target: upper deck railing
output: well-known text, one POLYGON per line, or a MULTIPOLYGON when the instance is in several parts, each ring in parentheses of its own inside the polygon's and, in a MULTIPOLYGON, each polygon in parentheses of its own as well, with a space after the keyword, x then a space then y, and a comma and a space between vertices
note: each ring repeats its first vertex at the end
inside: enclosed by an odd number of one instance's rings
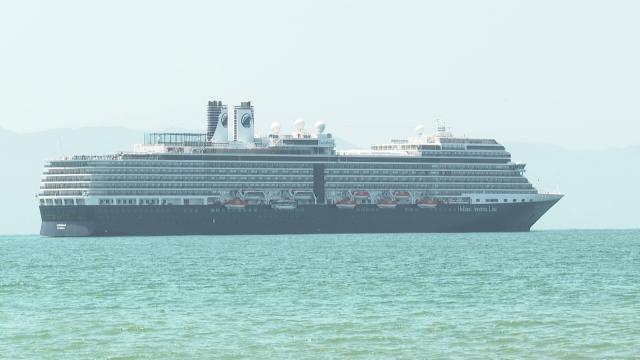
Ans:
POLYGON ((144 136, 144 144, 149 145, 183 146, 200 147, 206 146, 207 143, 206 138, 206 134, 202 133, 146 133, 144 136))

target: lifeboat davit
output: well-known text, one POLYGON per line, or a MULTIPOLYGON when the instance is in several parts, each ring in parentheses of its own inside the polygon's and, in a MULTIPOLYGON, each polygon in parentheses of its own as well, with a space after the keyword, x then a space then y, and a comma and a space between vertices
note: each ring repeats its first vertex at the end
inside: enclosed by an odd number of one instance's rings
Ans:
POLYGON ((396 200, 408 200, 410 197, 411 196, 409 192, 407 191, 397 191, 393 193, 396 200))
POLYGON ((314 198, 314 196, 313 192, 307 191, 295 191, 293 197, 297 200, 313 200, 314 198))
POLYGON ((265 198, 264 192, 251 190, 249 191, 245 191, 243 194, 244 199, 261 200, 265 198))
POLYGON ((266 199, 264 192, 260 191, 252 190, 247 191, 243 192, 243 198, 247 203, 247 205, 254 205, 263 204, 265 201, 265 197, 266 199))
POLYGON ((393 209, 397 207, 398 203, 396 200, 388 199, 382 199, 377 202, 377 206, 382 209, 393 209))
POLYGON ((354 209, 356 206, 356 201, 351 199, 346 198, 348 199, 343 199, 336 202, 335 204, 337 208, 342 209, 354 209))
POLYGON ((271 207, 276 210, 293 210, 297 208, 297 204, 296 201, 290 200, 277 200, 273 202, 272 201, 271 207))
POLYGON ((363 200, 369 199, 370 195, 371 194, 367 191, 366 191, 360 190, 362 191, 354 191, 353 194, 354 199, 363 200))
POLYGON ((428 198, 422 198, 417 201, 416 204, 419 208, 427 209, 430 208, 434 208, 438 206, 440 202, 436 199, 428 198))
POLYGON ((244 199, 234 198, 226 201, 224 206, 229 209, 243 209, 246 207, 247 203, 244 199))

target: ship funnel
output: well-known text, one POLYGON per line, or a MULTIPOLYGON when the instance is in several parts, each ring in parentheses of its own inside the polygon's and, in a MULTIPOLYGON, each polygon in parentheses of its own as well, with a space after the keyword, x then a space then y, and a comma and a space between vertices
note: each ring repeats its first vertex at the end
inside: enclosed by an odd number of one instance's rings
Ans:
POLYGON ((234 107, 234 141, 243 142, 249 144, 254 144, 254 109, 250 101, 246 101, 237 106, 234 107))
POLYGON ((228 113, 227 106, 222 104, 222 101, 208 101, 207 112, 207 136, 206 134, 207 141, 215 143, 228 143, 228 113))

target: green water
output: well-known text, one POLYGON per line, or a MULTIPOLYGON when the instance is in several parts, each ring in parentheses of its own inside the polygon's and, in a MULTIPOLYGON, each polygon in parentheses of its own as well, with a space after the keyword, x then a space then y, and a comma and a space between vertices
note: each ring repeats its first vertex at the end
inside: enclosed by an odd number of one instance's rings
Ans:
POLYGON ((490 234, 324 235, 292 236, 67 238, 56 239, 34 236, 0 237, 0 358, 126 359, 189 358, 267 359, 368 358, 426 359, 443 358, 640 358, 640 231, 546 231, 526 233, 490 234))

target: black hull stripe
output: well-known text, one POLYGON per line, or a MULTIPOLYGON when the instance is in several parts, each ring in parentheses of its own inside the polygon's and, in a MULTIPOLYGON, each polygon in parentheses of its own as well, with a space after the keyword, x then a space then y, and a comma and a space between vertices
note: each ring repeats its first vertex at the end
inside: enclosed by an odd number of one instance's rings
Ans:
POLYGON ((301 206, 294 210, 275 210, 265 206, 250 206, 239 211, 213 206, 40 206, 42 220, 41 234, 47 236, 116 236, 149 235, 286 234, 325 233, 392 233, 528 231, 531 227, 557 200, 550 201, 488 205, 440 205, 434 209, 420 209, 413 205, 399 206, 394 209, 380 209, 373 205, 359 207, 355 209, 338 209, 334 206, 326 205, 301 206))

